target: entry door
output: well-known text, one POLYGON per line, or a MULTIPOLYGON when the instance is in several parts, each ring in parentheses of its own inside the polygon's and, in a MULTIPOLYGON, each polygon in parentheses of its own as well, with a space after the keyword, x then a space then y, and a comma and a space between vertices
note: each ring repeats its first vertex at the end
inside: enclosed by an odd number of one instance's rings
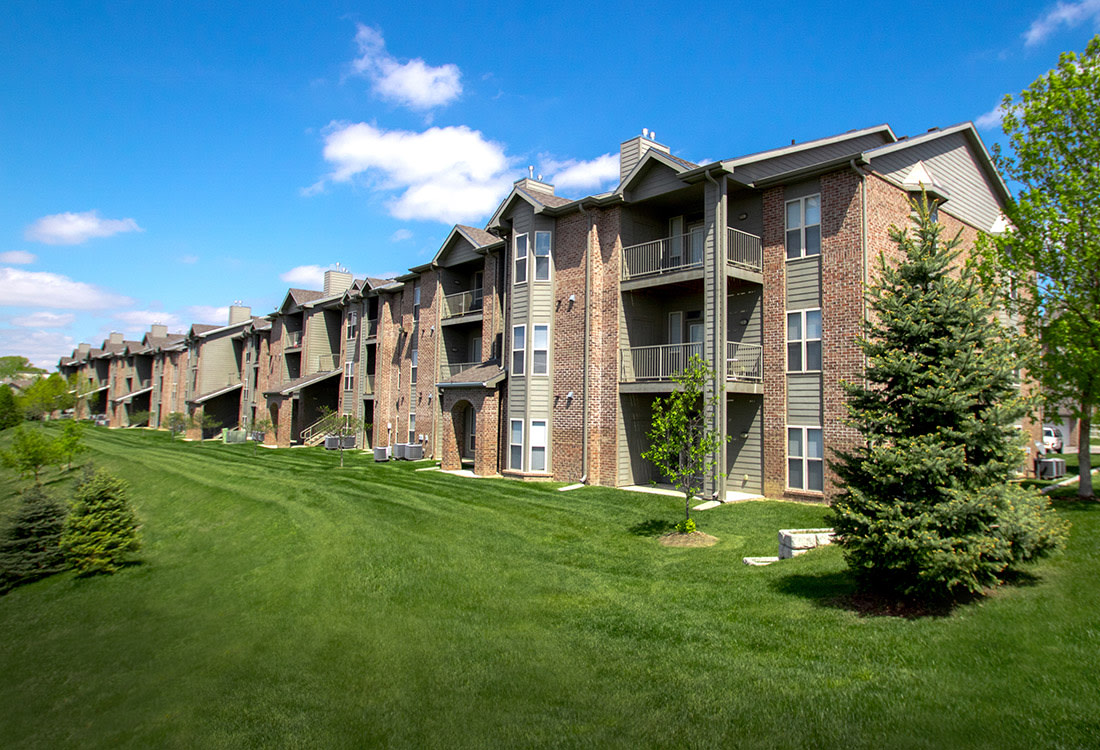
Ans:
POLYGON ((688 342, 690 345, 685 353, 685 357, 689 357, 693 354, 703 355, 704 325, 702 322, 692 322, 688 324, 688 342))
POLYGON ((693 224, 688 231, 689 238, 688 242, 689 246, 688 250, 686 263, 692 266, 701 265, 703 261, 703 252, 705 237, 704 224, 693 224))
POLYGON ((467 361, 470 362, 480 363, 482 359, 481 355, 482 351, 482 336, 472 336, 470 342, 467 361))
POLYGON ((669 241, 668 268, 672 269, 680 267, 683 263, 683 216, 677 216, 670 219, 669 224, 669 232, 670 236, 669 241))
POLYGON ((463 458, 471 459, 475 456, 476 438, 476 412, 472 406, 467 406, 465 413, 465 441, 463 458))
POLYGON ((681 371, 683 364, 682 348, 683 340, 683 314, 680 310, 668 313, 668 334, 667 339, 669 346, 663 347, 660 351, 664 354, 661 358, 661 370, 658 377, 665 379, 681 371))

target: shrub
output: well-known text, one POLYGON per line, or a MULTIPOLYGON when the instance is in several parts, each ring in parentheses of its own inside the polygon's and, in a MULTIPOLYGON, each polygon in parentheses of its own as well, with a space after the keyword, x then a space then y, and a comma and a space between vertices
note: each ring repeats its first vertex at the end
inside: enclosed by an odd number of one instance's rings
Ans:
POLYGON ((0 593, 20 584, 36 580, 64 569, 64 555, 60 546, 60 541, 66 517, 66 510, 64 506, 40 487, 35 486, 25 492, 17 510, 9 525, 0 534, 0 593))
POLYGON ((78 486, 73 504, 61 542, 68 564, 82 574, 114 573, 128 557, 141 546, 138 534, 139 524, 129 502, 129 489, 127 483, 104 470, 97 470, 91 478, 78 486))

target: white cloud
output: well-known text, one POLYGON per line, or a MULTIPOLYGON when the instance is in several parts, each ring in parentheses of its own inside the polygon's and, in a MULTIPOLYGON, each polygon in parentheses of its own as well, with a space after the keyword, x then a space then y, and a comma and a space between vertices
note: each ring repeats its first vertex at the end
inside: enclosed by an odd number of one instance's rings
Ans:
POLYGON ((43 311, 39 311, 26 315, 12 318, 11 322, 17 326, 27 328, 55 328, 68 326, 75 321, 76 317, 73 313, 54 313, 43 311))
POLYGON ((197 305, 186 308, 186 313, 190 322, 185 325, 189 328, 191 323, 199 323, 221 325, 227 325, 228 322, 229 306, 215 306, 197 305))
POLYGON ((56 331, 34 331, 14 329, 0 329, 0 356, 18 355, 27 357, 34 365, 46 369, 54 369, 61 357, 70 356, 76 345, 73 338, 56 331))
POLYGON ((147 332, 150 326, 155 323, 164 324, 173 332, 181 332, 185 324, 178 315, 160 310, 129 310, 115 313, 112 318, 125 324, 123 329, 127 332, 133 332, 142 333, 147 332))
POLYGON ((87 283, 75 281, 63 275, 45 272, 31 272, 13 268, 0 268, 0 306, 18 306, 45 307, 53 309, 96 309, 115 308, 131 304, 132 300, 87 283))
POLYGON ((318 265, 303 265, 295 267, 284 273, 280 274, 280 279, 299 288, 316 289, 322 289, 325 268, 318 265))
POLYGON ((133 218, 117 219, 102 219, 95 210, 79 213, 69 212, 45 216, 37 220, 25 230, 25 239, 53 245, 69 245, 80 244, 92 238, 106 237, 125 232, 144 231, 133 218))
POLYGON ((425 110, 447 104, 459 97, 462 92, 460 68, 453 64, 431 66, 418 57, 403 64, 387 52, 382 34, 378 30, 359 24, 355 38, 360 54, 353 62, 352 66, 356 73, 369 77, 373 83, 373 90, 378 96, 418 110, 425 110))
POLYGON ((570 160, 558 161, 551 159, 544 159, 540 162, 544 172, 550 175, 548 181, 554 185, 556 190, 568 191, 572 190, 593 191, 602 187, 609 187, 618 184, 620 175, 619 155, 607 153, 589 161, 570 160))
POLYGON ((376 190, 398 194, 387 203, 390 214, 402 220, 434 220, 449 224, 481 218, 492 212, 513 183, 507 173, 512 164, 502 145, 485 139, 482 133, 464 126, 434 127, 422 132, 381 130, 365 123, 334 123, 328 127, 325 138, 324 157, 335 169, 322 181, 347 182, 361 176, 376 190))
POLYGON ((391 236, 391 242, 403 242, 412 239, 414 235, 409 229, 402 228, 395 231, 391 236))
POLYGON ((975 119, 974 123, 977 128, 984 130, 998 128, 1001 123, 1005 113, 1002 105, 998 105, 993 109, 975 119))
POLYGON ((29 252, 17 251, 0 252, 0 263, 6 263, 16 265, 24 265, 33 263, 38 259, 35 255, 29 252))
POLYGON ((1075 27, 1086 21, 1091 20, 1094 26, 1100 31, 1100 0, 1080 0, 1076 2, 1059 2, 1045 14, 1033 21, 1028 30, 1024 35, 1025 45, 1029 47, 1037 45, 1045 40, 1061 26, 1075 27))

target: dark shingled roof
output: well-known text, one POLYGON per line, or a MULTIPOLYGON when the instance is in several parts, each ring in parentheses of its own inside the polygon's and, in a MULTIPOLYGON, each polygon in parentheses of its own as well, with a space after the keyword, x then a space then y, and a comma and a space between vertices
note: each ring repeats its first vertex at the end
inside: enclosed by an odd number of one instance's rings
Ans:
POLYGON ((480 247, 491 245, 500 241, 501 239, 484 230, 465 225, 456 225, 468 238, 480 247))
POLYGON ((517 186, 515 189, 517 193, 521 193, 536 202, 549 207, 557 207, 574 202, 574 200, 538 191, 526 190, 517 186))
POLYGON ((317 372, 282 383, 278 386, 270 390, 264 391, 264 395, 288 395, 298 390, 315 382, 320 382, 336 375, 342 373, 343 368, 339 368, 333 370, 317 372))
POLYGON ((210 324, 204 324, 196 323, 191 326, 191 330, 193 334, 201 334, 222 327, 222 326, 210 324))
POLYGON ((323 291, 289 288, 288 293, 295 304, 300 306, 309 302, 326 297, 326 295, 323 291))
POLYGON ((494 385, 502 380, 505 374, 498 361, 494 360, 489 360, 478 365, 468 368, 436 384, 441 387, 448 385, 476 383, 486 386, 494 385))

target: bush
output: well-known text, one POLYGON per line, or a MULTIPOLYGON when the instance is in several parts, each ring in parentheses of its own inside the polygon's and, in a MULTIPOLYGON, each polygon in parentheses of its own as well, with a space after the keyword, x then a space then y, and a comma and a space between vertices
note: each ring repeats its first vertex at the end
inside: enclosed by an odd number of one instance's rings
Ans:
POLYGON ((77 488, 73 505, 61 541, 61 545, 70 566, 82 574, 114 573, 140 545, 138 534, 139 524, 129 502, 129 489, 127 483, 104 470, 99 470, 77 488))
POLYGON ((64 556, 60 542, 67 512, 64 506, 40 487, 35 486, 26 491, 11 522, 0 534, 0 592, 4 592, 17 585, 35 580, 63 570, 65 566, 64 556))

